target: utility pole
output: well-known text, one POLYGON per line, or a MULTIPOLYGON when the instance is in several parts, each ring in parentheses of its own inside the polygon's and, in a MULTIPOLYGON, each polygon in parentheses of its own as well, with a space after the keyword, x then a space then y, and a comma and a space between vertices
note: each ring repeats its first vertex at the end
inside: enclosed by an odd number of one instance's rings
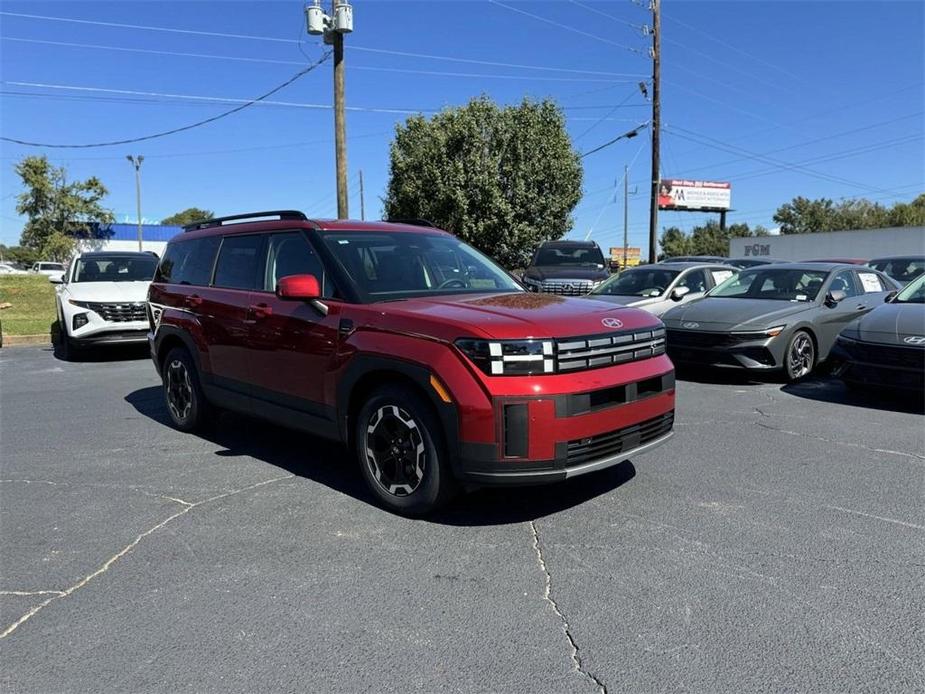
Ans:
POLYGON ((364 184, 363 172, 361 168, 359 171, 359 189, 360 199, 361 221, 365 221, 365 207, 364 184))
POLYGON ((141 165, 144 159, 143 155, 132 156, 128 154, 126 157, 132 164, 135 170, 136 190, 137 233, 138 249, 141 253, 143 242, 142 224, 141 207, 141 194, 140 171, 141 165))
POLYGON ((659 147, 660 125, 660 0, 650 0, 650 6, 653 16, 653 27, 652 32, 653 40, 651 55, 653 61, 652 90, 652 116, 651 189, 649 231, 649 263, 655 263, 656 259, 658 212, 658 197, 660 181, 660 152, 659 147))
POLYGON ((625 270, 627 266, 628 246, 628 167, 626 164, 624 167, 624 224, 623 247, 623 261, 622 270, 625 270))
POLYGON ((344 41, 343 34, 333 31, 334 69, 334 109, 335 131, 336 180, 337 194, 337 211, 338 219, 347 219, 349 215, 348 209, 347 168, 346 131, 344 99, 345 84, 344 79, 344 41))
POLYGON ((313 0, 312 5, 306 5, 305 10, 308 35, 323 35, 325 44, 333 47, 334 66, 333 75, 334 100, 335 142, 337 204, 337 214, 339 219, 346 219, 349 215, 349 205, 347 183, 347 159, 345 102, 344 35, 353 31, 353 14, 352 7, 347 0, 332 0, 332 15, 326 15, 321 6, 321 0, 313 0))

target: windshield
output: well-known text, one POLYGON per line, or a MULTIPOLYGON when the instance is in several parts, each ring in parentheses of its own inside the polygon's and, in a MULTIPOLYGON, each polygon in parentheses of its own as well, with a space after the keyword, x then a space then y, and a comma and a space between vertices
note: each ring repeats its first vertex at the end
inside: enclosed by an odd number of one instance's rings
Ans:
POLYGON ((886 274, 897 281, 904 283, 910 282, 925 272, 925 258, 895 258, 891 259, 884 259, 870 262, 869 266, 886 274))
POLYGON ((814 301, 828 276, 828 271, 774 268, 766 267, 747 269, 714 288, 707 296, 714 297, 760 299, 786 301, 814 301))
POLYGON ((918 279, 907 286, 896 296, 893 303, 925 303, 925 275, 920 275, 918 279))
POLYGON ((591 292, 590 294, 650 297, 659 296, 665 292, 668 287, 680 273, 680 271, 650 267, 644 268, 630 269, 613 276, 591 292))
POLYGON ((403 232, 349 232, 321 232, 320 237, 354 284, 362 297, 369 301, 395 300, 415 297, 475 293, 522 292, 523 288, 503 269, 481 253, 454 237, 434 234, 403 232))
POLYGON ((604 261, 602 253, 598 247, 581 247, 577 248, 567 247, 541 247, 537 253, 533 263, 534 266, 599 266, 603 269, 604 261))
POLYGON ((109 256, 97 258, 78 259, 71 282, 119 282, 152 281, 157 264, 157 257, 152 256, 109 256))

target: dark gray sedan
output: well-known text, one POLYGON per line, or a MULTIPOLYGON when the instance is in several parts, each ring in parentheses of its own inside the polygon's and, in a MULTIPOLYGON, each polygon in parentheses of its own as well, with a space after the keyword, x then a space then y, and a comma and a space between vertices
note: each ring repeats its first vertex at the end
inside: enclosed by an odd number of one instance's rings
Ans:
POLYGON ((727 367, 760 371, 782 371, 788 380, 793 381, 808 375, 818 363, 827 358, 837 336, 848 323, 883 303, 888 294, 900 288, 891 278, 873 269, 842 264, 820 263, 783 263, 746 269, 710 291, 703 299, 670 310, 661 317, 667 328, 667 351, 675 363, 727 367))
POLYGON ((916 391, 920 393, 925 389, 925 275, 921 275, 893 299, 848 325, 839 336, 831 354, 836 365, 835 373, 850 386, 876 389, 884 388, 916 391))

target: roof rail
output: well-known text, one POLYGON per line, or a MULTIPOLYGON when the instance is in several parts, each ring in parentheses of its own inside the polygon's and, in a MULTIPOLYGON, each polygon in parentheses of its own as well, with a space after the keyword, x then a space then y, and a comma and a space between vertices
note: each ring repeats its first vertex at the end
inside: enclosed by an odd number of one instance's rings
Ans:
POLYGON ((220 226, 230 222, 236 222, 240 223, 246 220, 258 220, 262 218, 273 218, 281 220, 289 220, 306 221, 308 219, 304 213, 294 210, 278 210, 276 211, 266 211, 220 217, 197 221, 191 224, 185 225, 183 227, 184 232, 213 227, 220 226))
POLYGON ((412 218, 410 219, 389 219, 384 221, 390 223, 417 226, 436 228, 436 225, 428 220, 416 218, 412 218))

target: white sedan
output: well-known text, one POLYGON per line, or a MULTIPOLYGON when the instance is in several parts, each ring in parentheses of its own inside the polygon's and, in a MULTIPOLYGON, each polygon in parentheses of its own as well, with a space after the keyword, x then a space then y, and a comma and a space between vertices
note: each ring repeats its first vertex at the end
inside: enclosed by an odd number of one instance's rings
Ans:
POLYGON ((154 254, 139 252, 91 252, 81 254, 72 263, 62 278, 50 276, 48 281, 60 285, 57 291, 57 312, 60 329, 58 346, 59 356, 68 360, 76 349, 98 345, 136 343, 144 343, 149 326, 146 305, 148 288, 156 270, 158 259, 154 254))
POLYGON ((26 271, 15 268, 14 266, 8 263, 0 263, 0 275, 19 275, 28 274, 26 271))

